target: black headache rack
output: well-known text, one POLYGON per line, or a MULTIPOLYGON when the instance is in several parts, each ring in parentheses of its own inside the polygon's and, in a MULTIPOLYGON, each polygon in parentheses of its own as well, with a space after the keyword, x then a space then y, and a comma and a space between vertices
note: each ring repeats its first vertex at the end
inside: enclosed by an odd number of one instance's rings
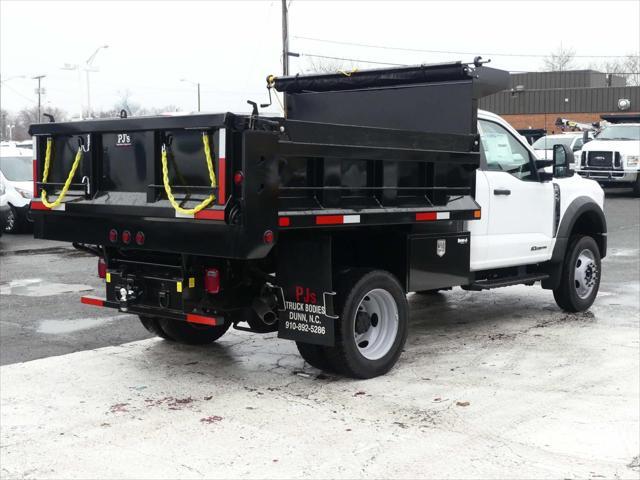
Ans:
MULTIPOLYGON (((296 88, 287 93, 290 106, 288 118, 270 118, 247 115, 224 114, 114 119, 32 125, 30 132, 36 139, 35 174, 37 195, 32 204, 36 237, 123 248, 239 259, 258 259, 267 256, 280 236, 291 230, 354 228, 364 225, 410 225, 427 221, 471 220, 481 215, 474 199, 474 173, 479 163, 479 141, 476 131, 476 99, 503 87, 501 71, 450 64, 456 67, 420 66, 421 81, 398 77, 392 85, 371 83, 349 90, 340 77, 340 90, 328 90, 332 82, 323 82, 317 92, 296 88), (68 179, 72 184, 60 205, 50 208, 38 199, 43 189, 48 192, 48 202, 54 202, 68 179), (217 185, 212 188, 205 159, 204 136, 208 139, 217 185), (163 150, 167 153, 167 179, 179 208, 174 208, 166 195, 162 162, 163 150), (211 195, 216 199, 200 211, 184 214, 211 195), (46 183, 43 176, 48 141, 51 149, 49 173, 46 183), (83 154, 73 179, 68 178, 79 148, 83 154), (135 233, 144 233, 144 243, 135 244, 135 233), (340 115, 348 105, 349 114, 345 121, 340 115), (128 243, 122 236, 129 231, 128 243)), ((295 81, 299 88, 303 77, 275 79, 275 87, 286 91, 295 81)), ((355 82, 368 72, 357 72, 347 78, 355 82)))

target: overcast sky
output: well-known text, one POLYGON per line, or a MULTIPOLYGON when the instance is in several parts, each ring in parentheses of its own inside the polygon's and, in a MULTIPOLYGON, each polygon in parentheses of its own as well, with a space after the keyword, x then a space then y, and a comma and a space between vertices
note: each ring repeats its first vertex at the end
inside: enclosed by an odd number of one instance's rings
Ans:
MULTIPOLYGON (((281 1, 128 1, 40 2, 3 0, 0 4, 0 42, 1 108, 15 110, 36 103, 34 75, 45 74, 46 102, 72 113, 78 112, 81 99, 86 107, 86 78, 79 82, 77 71, 62 70, 64 63, 81 64, 101 45, 109 45, 96 56, 95 65, 100 71, 91 74, 92 108, 111 108, 126 89, 135 103, 157 107, 175 105, 184 111, 196 110, 196 87, 179 79, 185 78, 202 83, 202 111, 247 111, 246 99, 266 102, 265 79, 268 74, 281 72, 281 1)), ((640 0, 563 2, 485 1, 315 1, 293 0, 290 5, 290 50, 294 52, 403 64, 429 63, 456 60, 471 61, 476 54, 492 59, 492 67, 520 71, 541 69, 542 57, 561 45, 574 49, 577 55, 601 56, 576 60, 583 65, 605 61, 607 56, 625 55, 640 50, 640 0), (407 51, 359 46, 347 43, 449 52, 440 54, 423 51, 407 51), (311 38, 345 43, 326 43, 311 38)), ((291 60, 293 73, 308 67, 309 56, 291 60)), ((360 68, 379 66, 358 62, 360 68)))

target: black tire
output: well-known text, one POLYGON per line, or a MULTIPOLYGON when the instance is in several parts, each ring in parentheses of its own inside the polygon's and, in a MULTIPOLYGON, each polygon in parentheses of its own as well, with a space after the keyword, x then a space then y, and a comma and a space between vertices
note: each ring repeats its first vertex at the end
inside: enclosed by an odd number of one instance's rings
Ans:
POLYGON ((155 335, 169 341, 175 340, 169 336, 161 327, 157 318, 143 316, 139 316, 140 321, 146 330, 155 335))
POLYGON ((227 321, 222 325, 218 326, 214 326, 195 324, 184 321, 180 321, 164 318, 160 318, 159 324, 162 330, 173 340, 180 343, 192 345, 204 345, 212 343, 224 335, 232 323, 227 321))
POLYGON ((337 300, 339 317, 336 327, 336 343, 334 347, 326 347, 325 351, 330 365, 337 371, 349 377, 364 379, 371 378, 385 374, 395 365, 401 353, 407 338, 408 328, 408 305, 405 293, 397 279, 389 272, 378 270, 372 271, 357 271, 347 275, 338 282, 337 300), (397 329, 391 345, 383 356, 371 359, 364 356, 356 342, 354 333, 356 329, 356 314, 362 301, 367 301, 367 294, 374 290, 380 290, 390 294, 385 296, 393 301, 397 310, 397 329))
POLYGON ((587 310, 593 304, 598 292, 601 275, 601 261, 599 249, 595 240, 589 236, 574 236, 570 240, 564 259, 559 287, 553 290, 554 298, 558 306, 568 312, 579 312, 587 310), (583 252, 589 252, 592 257, 586 265, 587 270, 583 278, 576 278, 576 268, 583 268, 583 263, 580 259, 583 252), (583 295, 579 294, 580 288, 589 288, 588 292, 583 295))
POLYGON ((640 197, 640 171, 637 176, 637 178, 633 185, 633 194, 638 197, 640 197))
POLYGON ((439 293, 440 293, 441 289, 430 289, 432 290, 427 290, 413 292, 416 294, 421 295, 435 295, 439 293))
POLYGON ((311 344, 300 342, 296 342, 296 345, 300 354, 305 361, 313 367, 328 372, 335 372, 335 369, 327 356, 326 347, 319 345, 311 344))
POLYGON ((19 233, 21 225, 21 220, 16 209, 10 205, 9 210, 7 214, 4 232, 6 233, 10 233, 12 234, 19 233))

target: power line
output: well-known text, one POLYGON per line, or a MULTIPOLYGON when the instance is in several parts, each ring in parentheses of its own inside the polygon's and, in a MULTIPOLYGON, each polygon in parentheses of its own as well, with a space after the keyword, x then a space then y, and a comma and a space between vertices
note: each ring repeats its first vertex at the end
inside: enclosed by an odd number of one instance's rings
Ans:
POLYGON ((0 82, 5 88, 9 88, 11 90, 16 94, 21 97, 29 101, 30 102, 35 104, 36 103, 34 99, 28 97, 12 87, 4 82, 0 82))
MULTIPOLYGON (((475 56, 479 53, 478 51, 474 52, 450 51, 442 50, 433 50, 413 48, 403 47, 399 47, 352 42, 333 40, 302 36, 295 36, 294 38, 303 40, 342 45, 358 46, 359 47, 401 51, 426 53, 449 54, 455 54, 475 56)), ((524 53, 520 54, 512 53, 480 52, 486 55, 512 57, 524 57, 541 58, 548 57, 550 54, 534 54, 524 53)), ((573 57, 580 58, 625 58, 629 55, 573 55, 573 57)))
POLYGON ((392 66, 407 66, 407 64, 400 64, 396 63, 384 62, 369 60, 340 57, 323 55, 307 53, 299 53, 300 56, 314 57, 317 58, 337 60, 344 61, 357 62, 373 64, 392 66))

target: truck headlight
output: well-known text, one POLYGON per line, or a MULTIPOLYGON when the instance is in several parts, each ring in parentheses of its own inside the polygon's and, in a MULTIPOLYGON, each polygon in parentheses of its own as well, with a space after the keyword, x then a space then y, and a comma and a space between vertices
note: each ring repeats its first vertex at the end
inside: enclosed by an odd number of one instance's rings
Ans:
POLYGON ((636 155, 630 155, 625 157, 626 163, 626 165, 630 167, 637 166, 640 164, 640 156, 636 155))
POLYGON ((23 198, 27 199, 31 199, 32 197, 32 193, 31 191, 18 188, 15 188, 15 189, 23 198))

